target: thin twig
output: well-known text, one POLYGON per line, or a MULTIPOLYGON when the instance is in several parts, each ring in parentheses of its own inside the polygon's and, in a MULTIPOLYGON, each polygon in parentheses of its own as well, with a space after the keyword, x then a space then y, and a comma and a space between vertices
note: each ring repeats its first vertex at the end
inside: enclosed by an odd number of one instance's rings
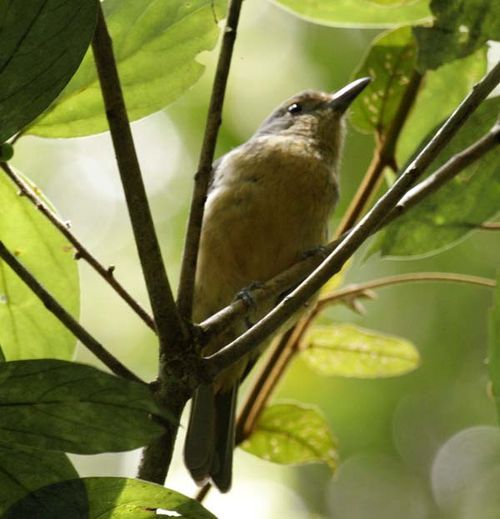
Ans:
POLYGON ((500 81, 500 61, 480 82, 476 84, 471 92, 390 188, 323 262, 319 267, 288 296, 255 325, 227 346, 206 358, 209 372, 215 376, 255 348, 305 304, 330 277, 340 270, 343 264, 378 227, 385 217, 394 207, 431 163, 479 105, 500 81))
POLYGON ((119 376, 137 382, 144 383, 141 379, 126 367, 116 358, 110 353, 58 303, 56 299, 49 293, 17 259, 14 255, 10 253, 1 240, 0 243, 0 256, 30 289, 42 302, 49 311, 90 351, 114 373, 119 376))
POLYGON ((500 124, 497 123, 486 135, 465 149, 453 156, 435 172, 419 183, 411 189, 404 195, 384 222, 384 224, 405 213, 409 209, 457 175, 467 167, 500 144, 500 124))
POLYGON ((424 282, 428 281, 435 282, 446 282, 461 283, 492 288, 496 287, 496 282, 492 279, 463 274, 440 272, 421 272, 417 273, 413 273, 390 276, 366 282, 348 285, 343 288, 336 291, 319 299, 318 304, 321 308, 332 303, 361 294, 367 291, 385 287, 407 283, 424 282))
POLYGON ((500 222, 485 222, 483 223, 478 225, 477 227, 481 230, 495 231, 499 231, 500 229, 500 222))
POLYGON ((185 243, 177 298, 180 315, 187 320, 191 319, 193 302, 194 285, 199 243, 204 210, 204 206, 210 180, 215 149, 218 132, 222 119, 222 109, 240 13, 243 0, 231 0, 228 9, 228 15, 224 30, 221 47, 214 79, 203 141, 194 186, 185 243))
POLYGON ((101 6, 98 2, 98 17, 95 35, 92 42, 92 47, 115 153, 139 256, 162 350, 168 347, 181 349, 181 339, 185 337, 184 327, 178 313, 163 262, 136 153, 112 47, 112 41, 108 32, 101 6))
POLYGON ((402 97, 397 111, 391 124, 385 135, 380 136, 376 148, 372 161, 339 226, 337 230, 337 236, 340 236, 354 225, 364 210, 368 201, 374 192, 383 173, 384 169, 388 166, 396 169, 395 150, 398 139, 402 129, 414 104, 422 82, 423 77, 418 71, 414 70, 402 97))
POLYGON ((69 229, 67 224, 58 217, 36 193, 32 187, 6 163, 0 163, 0 165, 6 174, 19 189, 19 194, 25 197, 50 221, 53 226, 58 229, 65 238, 72 244, 76 251, 75 258, 85 260, 115 291, 130 307, 151 329, 155 330, 154 322, 152 318, 144 309, 117 280, 114 276, 114 270, 112 267, 106 268, 95 258, 69 229))

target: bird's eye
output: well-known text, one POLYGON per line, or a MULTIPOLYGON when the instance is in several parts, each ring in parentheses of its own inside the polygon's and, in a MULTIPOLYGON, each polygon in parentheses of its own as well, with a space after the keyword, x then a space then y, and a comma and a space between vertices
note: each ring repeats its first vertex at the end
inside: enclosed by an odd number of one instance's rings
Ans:
POLYGON ((302 105, 298 103, 293 103, 287 109, 289 113, 294 114, 300 113, 302 110, 302 105))

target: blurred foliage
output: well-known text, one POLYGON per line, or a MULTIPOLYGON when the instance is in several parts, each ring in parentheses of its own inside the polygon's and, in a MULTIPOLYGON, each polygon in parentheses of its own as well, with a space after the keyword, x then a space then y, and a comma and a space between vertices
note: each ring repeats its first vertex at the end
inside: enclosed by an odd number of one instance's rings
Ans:
POLYGON ((489 372, 492 382, 492 391, 497 407, 497 412, 500 417, 500 270, 497 274, 497 285, 493 305, 491 309, 490 324, 490 343, 488 364, 489 368, 489 372))

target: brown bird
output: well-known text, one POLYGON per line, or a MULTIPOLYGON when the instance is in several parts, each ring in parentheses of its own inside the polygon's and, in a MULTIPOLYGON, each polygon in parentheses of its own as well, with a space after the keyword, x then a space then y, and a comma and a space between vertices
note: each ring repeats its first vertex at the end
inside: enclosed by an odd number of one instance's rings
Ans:
MULTIPOLYGON (((298 261, 303 254, 326 243, 328 236, 328 222, 338 199, 338 176, 345 131, 344 116, 346 109, 370 82, 370 78, 361 78, 332 94, 319 91, 304 91, 287 100, 272 113, 249 140, 220 158, 213 164, 213 176, 205 207, 198 261, 195 289, 194 320, 200 322, 232 302, 237 293, 255 282, 265 282, 298 261)), ((234 446, 236 395, 240 383, 265 345, 261 345, 253 353, 228 369, 211 385, 200 386, 194 394, 184 453, 186 465, 196 483, 203 484, 210 479, 223 493, 230 488, 232 476, 232 457, 234 446)), ((210 354, 223 347, 246 330, 242 327, 230 329, 202 354, 210 354)), ((252 320, 259 320, 271 308, 259 308, 259 314, 251 316, 252 320)))

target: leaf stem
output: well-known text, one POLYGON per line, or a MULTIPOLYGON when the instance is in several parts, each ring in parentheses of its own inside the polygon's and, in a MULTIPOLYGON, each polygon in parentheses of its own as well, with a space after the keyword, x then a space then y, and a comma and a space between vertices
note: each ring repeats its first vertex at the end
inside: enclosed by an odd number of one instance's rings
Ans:
POLYGON ((130 380, 145 384, 142 380, 126 367, 116 358, 110 353, 83 327, 79 324, 35 278, 17 259, 14 255, 10 253, 1 240, 0 242, 0 256, 18 276, 42 302, 45 306, 66 328, 72 332, 74 336, 106 366, 114 373, 119 376, 130 380))
POLYGON ((6 163, 0 163, 1 167, 6 174, 19 189, 19 194, 25 197, 41 212, 54 227, 58 229, 65 238, 72 244, 76 251, 75 258, 85 260, 115 291, 145 323, 151 329, 155 330, 154 322, 152 318, 146 311, 117 280, 114 275, 114 269, 111 267, 107 268, 100 263, 69 229, 67 224, 60 219, 44 202, 36 193, 34 189, 6 163))
POLYGON ((212 165, 219 128, 222 120, 222 110, 228 77, 237 30, 241 8, 243 0, 231 0, 229 3, 227 20, 225 26, 211 94, 203 142, 194 184, 182 263, 177 301, 180 315, 187 320, 191 319, 193 302, 195 275, 197 263, 198 250, 204 211, 204 206, 212 171, 212 165))

